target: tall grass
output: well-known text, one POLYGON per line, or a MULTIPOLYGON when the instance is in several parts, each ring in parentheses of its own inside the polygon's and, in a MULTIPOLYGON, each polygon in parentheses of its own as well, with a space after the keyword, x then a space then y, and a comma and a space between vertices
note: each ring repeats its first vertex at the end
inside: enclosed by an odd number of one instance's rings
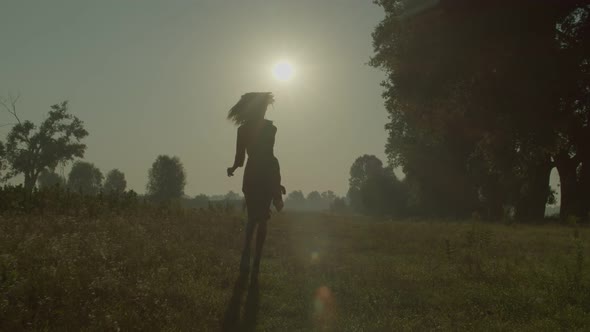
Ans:
MULTIPOLYGON (((499 225, 474 222, 400 221, 377 222, 360 218, 313 214, 281 214, 271 220, 256 295, 256 309, 248 308, 250 301, 237 297, 242 312, 250 310, 259 331, 303 331, 320 330, 343 331, 481 330, 587 330, 590 326, 590 300, 588 254, 588 229, 575 225, 499 225)), ((244 223, 243 216, 219 210, 156 209, 146 207, 123 213, 36 214, 16 214, 0 216, 0 331, 34 330, 124 330, 212 331, 221 329, 230 301, 236 298, 238 270, 244 223)))

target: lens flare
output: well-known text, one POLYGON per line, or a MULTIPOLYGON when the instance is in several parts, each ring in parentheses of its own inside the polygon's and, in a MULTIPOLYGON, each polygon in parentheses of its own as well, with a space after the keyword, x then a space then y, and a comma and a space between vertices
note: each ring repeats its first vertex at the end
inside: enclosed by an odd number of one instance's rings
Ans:
POLYGON ((314 252, 311 253, 311 262, 313 263, 317 263, 319 260, 319 253, 314 251, 314 252))
POLYGON ((314 319, 317 325, 321 329, 325 329, 329 328, 332 324, 335 318, 336 314, 336 306, 334 297, 331 290, 326 286, 320 286, 316 291, 314 295, 313 305, 314 311, 314 319))

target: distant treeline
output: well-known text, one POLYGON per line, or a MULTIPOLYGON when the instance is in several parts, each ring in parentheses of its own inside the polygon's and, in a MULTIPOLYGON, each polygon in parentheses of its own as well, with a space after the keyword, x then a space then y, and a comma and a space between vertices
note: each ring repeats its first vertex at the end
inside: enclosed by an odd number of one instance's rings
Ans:
MULTIPOLYGON (((312 191, 305 195, 301 190, 296 190, 289 193, 284 200, 285 202, 285 210, 317 212, 324 211, 345 212, 347 208, 346 198, 339 197, 332 191, 323 191, 325 192, 312 191)), ((245 208, 244 203, 244 197, 232 191, 224 195, 214 195, 208 196, 204 194, 200 194, 194 197, 184 197, 182 201, 185 206, 198 208, 203 207, 207 207, 211 205, 228 204, 232 205, 236 208, 245 208)))
POLYGON ((347 203, 345 199, 337 196, 333 191, 326 191, 322 192, 314 191, 309 192, 306 197, 301 190, 295 190, 288 194, 285 200, 285 209, 288 210, 311 211, 323 211, 342 212, 346 212, 347 203))
MULTIPOLYGON (((373 155, 364 155, 356 159, 351 168, 349 181, 350 185, 347 198, 343 203, 348 205, 345 210, 354 213, 377 216, 388 216, 396 218, 404 218, 428 215, 423 211, 419 210, 421 204, 411 182, 404 179, 399 180, 391 167, 383 165, 382 161, 373 155)), ((514 206, 504 206, 503 217, 511 219, 515 217, 514 206)), ((481 208, 474 210, 470 217, 485 218, 484 202, 481 202, 481 208)), ((559 206, 547 206, 546 215, 552 217, 559 215, 559 206)), ((547 203, 556 203, 552 195, 547 203)))
MULTIPOLYGON (((18 175, 24 176, 23 186, 6 186, 0 190, 0 196, 5 198, 4 204, 0 204, 0 210, 41 208, 49 200, 48 195, 52 195, 61 202, 57 205, 70 206, 62 199, 77 199, 83 197, 85 201, 117 201, 123 197, 133 201, 157 203, 174 202, 179 206, 190 208, 204 208, 212 210, 235 210, 244 208, 243 197, 239 194, 231 191, 224 195, 210 195, 200 194, 193 197, 187 196, 184 191, 186 184, 186 170, 177 156, 159 155, 147 171, 148 177, 145 195, 139 195, 133 191, 128 191, 124 172, 117 169, 110 170, 105 176, 100 169, 92 163, 82 160, 86 151, 86 145, 81 142, 89 133, 85 130, 83 122, 69 112, 67 101, 51 106, 48 117, 38 125, 32 122, 20 119, 17 110, 18 96, 0 100, 0 106, 17 121, 8 134, 5 143, 0 140, 0 169, 4 182, 18 175), (67 176, 63 172, 64 166, 70 162, 74 162, 67 176)), ((285 209, 312 211, 335 210, 344 211, 346 204, 343 198, 339 198, 331 191, 322 192, 312 191, 306 196, 300 191, 293 191, 285 199, 285 209)))

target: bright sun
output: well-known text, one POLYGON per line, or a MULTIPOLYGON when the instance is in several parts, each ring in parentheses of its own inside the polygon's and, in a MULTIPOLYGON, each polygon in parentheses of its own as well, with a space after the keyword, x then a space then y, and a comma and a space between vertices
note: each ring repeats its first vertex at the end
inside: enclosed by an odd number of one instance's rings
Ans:
POLYGON ((285 61, 282 61, 278 63, 273 67, 273 74, 276 79, 282 81, 288 81, 292 79, 295 73, 295 71, 293 67, 289 62, 285 61))

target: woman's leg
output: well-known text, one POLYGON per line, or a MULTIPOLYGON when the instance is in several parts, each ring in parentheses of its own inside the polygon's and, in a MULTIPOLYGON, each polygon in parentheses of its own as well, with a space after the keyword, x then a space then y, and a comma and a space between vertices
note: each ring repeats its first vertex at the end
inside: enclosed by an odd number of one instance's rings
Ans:
POLYGON ((250 245, 254 233, 254 229, 256 225, 255 221, 249 220, 248 221, 246 227, 245 241, 241 260, 240 269, 244 271, 248 271, 249 270, 250 260, 250 245))
POLYGON ((245 193, 248 215, 248 223, 246 229, 246 241, 242 257, 242 266, 249 266, 250 254, 250 243, 252 239, 255 227, 258 227, 256 239, 256 244, 254 261, 253 266, 257 273, 260 264, 262 249, 266 238, 267 226, 267 222, 270 217, 270 208, 272 197, 273 196, 266 192, 260 192, 250 193, 245 193))
POLYGON ((258 227, 256 241, 256 248, 254 261, 253 265, 255 270, 258 270, 260 263, 260 262, 262 251, 263 246, 266 238, 267 228, 267 222, 266 220, 258 222, 258 227))
POLYGON ((242 254, 241 263, 240 269, 245 272, 249 271, 250 265, 250 256, 251 244, 255 229, 259 219, 260 219, 259 212, 259 196, 256 192, 248 191, 249 192, 244 191, 245 200, 247 212, 247 223, 245 233, 245 239, 244 246, 242 254))

